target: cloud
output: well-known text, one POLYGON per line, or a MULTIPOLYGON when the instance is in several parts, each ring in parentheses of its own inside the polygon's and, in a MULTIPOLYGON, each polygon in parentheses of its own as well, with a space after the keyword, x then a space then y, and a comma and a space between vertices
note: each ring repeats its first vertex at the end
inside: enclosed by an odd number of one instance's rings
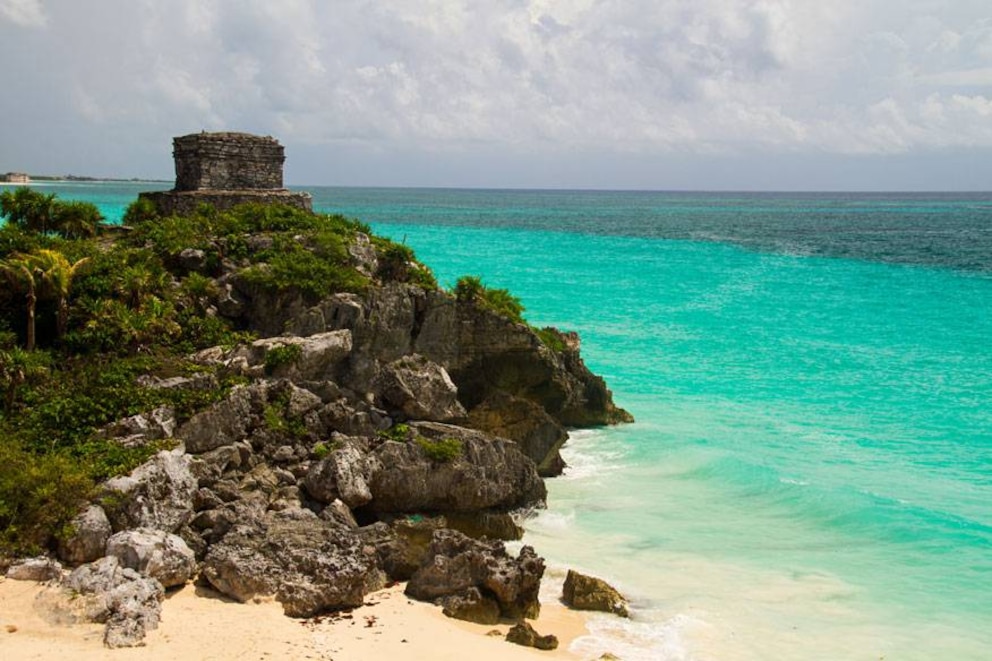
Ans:
MULTIPOLYGON (((433 0, 411 3, 233 0, 156 2, 151 0, 35 1, 0 0, 0 55, 7 61, 36 61, 31 80, 9 80, 0 110, 26 123, 10 145, 37 131, 64 132, 75 142, 87 134, 125 136, 134 150, 149 150, 182 132, 228 128, 275 134, 288 143, 365 150, 376 153, 468 154, 486 152, 528 160, 541 153, 565 162, 590 154, 884 154, 936 149, 992 148, 987 102, 992 81, 992 23, 984 2, 915 0, 893 2, 765 0, 433 0), (20 107, 42 107, 35 123, 20 107), (26 24, 47 27, 26 34, 26 24)), ((6 79, 19 75, 8 68, 0 73, 6 79)))
POLYGON ((27 27, 43 27, 47 21, 47 17, 40 0, 0 0, 0 17, 20 26, 27 27))

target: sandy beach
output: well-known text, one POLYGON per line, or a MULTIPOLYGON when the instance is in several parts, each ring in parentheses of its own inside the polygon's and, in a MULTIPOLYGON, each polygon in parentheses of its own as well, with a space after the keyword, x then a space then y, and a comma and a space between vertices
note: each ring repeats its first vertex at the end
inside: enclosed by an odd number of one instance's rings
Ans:
POLYGON ((400 585, 369 595, 364 606, 346 614, 334 614, 309 620, 292 619, 283 615, 281 606, 274 602, 242 604, 228 600, 214 592, 191 585, 170 593, 164 602, 161 626, 147 636, 145 647, 111 650, 102 647, 103 625, 93 624, 59 624, 37 598, 47 588, 32 582, 0 579, 0 648, 3 659, 139 659, 151 661, 181 659, 221 660, 234 659, 320 659, 330 661, 401 658, 405 660, 460 661, 469 658, 475 661, 581 658, 566 651, 571 641, 585 633, 584 616, 557 604, 543 604, 541 618, 533 623, 540 634, 554 633, 561 640, 557 651, 543 652, 512 645, 502 638, 510 625, 485 626, 452 620, 444 616, 438 607, 406 598, 400 585), (502 635, 487 635, 497 629, 502 635))

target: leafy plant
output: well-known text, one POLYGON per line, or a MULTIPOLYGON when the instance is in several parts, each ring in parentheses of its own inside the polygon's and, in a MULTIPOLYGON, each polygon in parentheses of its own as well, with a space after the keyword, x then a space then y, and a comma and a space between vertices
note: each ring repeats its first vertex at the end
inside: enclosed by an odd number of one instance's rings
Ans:
POLYGON ((404 423, 397 423, 388 429, 379 432, 379 437, 388 440, 399 442, 404 442, 408 440, 410 433, 410 427, 404 423))
POLYGON ((302 348, 296 344, 286 344, 272 347, 266 352, 264 364, 265 373, 270 375, 281 367, 295 364, 302 356, 302 348))
POLYGON ((523 317, 524 307, 519 299, 506 289, 496 288, 489 288, 483 284, 481 278, 474 276, 463 276, 455 283, 454 294, 459 302, 466 303, 484 308, 506 317, 518 323, 524 323, 523 317))
POLYGON ((416 443, 431 461, 439 463, 446 463, 454 460, 462 455, 464 451, 462 440, 450 437, 438 439, 431 439, 421 436, 417 436, 416 443))

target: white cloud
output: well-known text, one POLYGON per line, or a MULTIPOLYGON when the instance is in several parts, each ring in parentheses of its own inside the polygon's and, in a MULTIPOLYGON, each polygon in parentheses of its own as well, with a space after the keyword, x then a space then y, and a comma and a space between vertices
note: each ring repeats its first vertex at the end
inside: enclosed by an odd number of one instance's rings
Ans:
MULTIPOLYGON (((183 131, 226 128, 272 133, 293 144, 362 145, 366 150, 469 154, 481 148, 523 158, 538 153, 571 161, 582 153, 657 154, 809 153, 890 154, 925 149, 992 148, 988 101, 992 78, 992 18, 984 0, 835 1, 771 0, 430 0, 414 3, 223 0, 126 1, 0 0, 0 57, 36 63, 32 80, 14 80, 10 67, 0 72, 12 93, 0 100, 0 110, 10 116, 15 102, 47 109, 37 118, 82 136, 92 126, 128 132, 136 145, 159 145, 183 131), (30 38, 15 26, 48 25, 30 38), (54 96, 59 88, 71 90, 65 99, 54 96)), ((44 129, 26 116, 25 136, 44 129)))
POLYGON ((8 20, 15 24, 26 27, 43 27, 47 21, 47 17, 40 0, 0 0, 0 18, 8 20))

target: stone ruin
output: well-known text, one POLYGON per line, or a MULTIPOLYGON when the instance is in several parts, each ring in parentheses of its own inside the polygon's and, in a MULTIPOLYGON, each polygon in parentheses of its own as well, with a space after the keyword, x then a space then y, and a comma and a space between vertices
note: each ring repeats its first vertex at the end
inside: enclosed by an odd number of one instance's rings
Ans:
POLYGON ((190 215, 202 204, 209 204, 219 210, 226 210, 236 205, 248 202, 284 204, 309 211, 313 205, 309 193, 288 191, 283 186, 284 147, 272 137, 233 132, 202 132, 173 138, 173 146, 176 174, 175 186, 172 191, 140 193, 138 197, 152 201, 161 215, 190 215))

